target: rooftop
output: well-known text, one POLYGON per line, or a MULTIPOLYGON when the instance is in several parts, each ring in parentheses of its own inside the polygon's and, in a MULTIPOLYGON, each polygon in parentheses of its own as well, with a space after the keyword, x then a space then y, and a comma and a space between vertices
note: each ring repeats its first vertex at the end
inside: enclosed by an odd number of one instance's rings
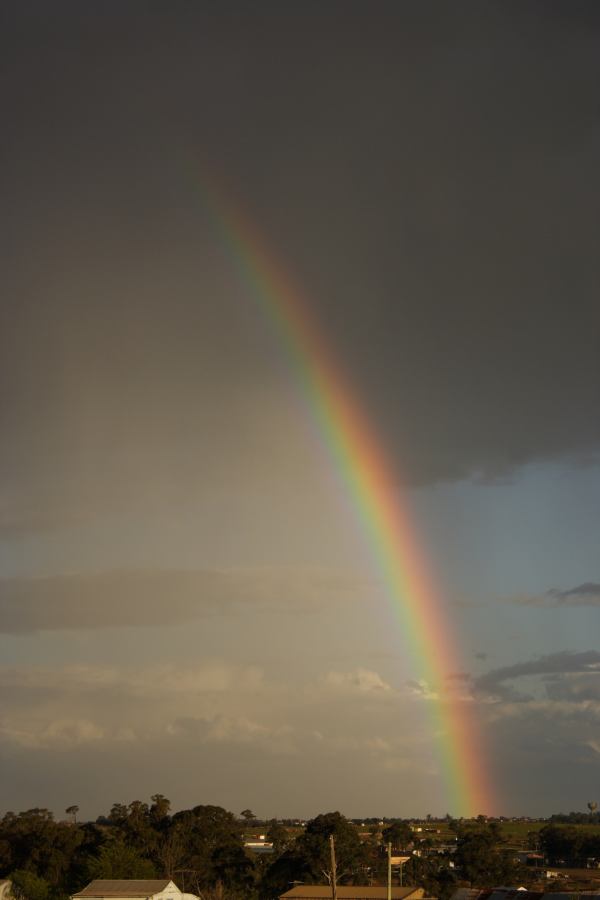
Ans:
POLYGON ((74 895, 74 898, 102 898, 106 897, 125 898, 142 898, 149 897, 164 890, 172 883, 170 879, 123 879, 119 880, 97 879, 91 882, 81 891, 74 895))
MULTIPOLYGON (((337 900, 387 900, 387 886, 362 886, 337 886, 337 900)), ((280 896, 286 900, 331 900, 332 896, 331 885, 297 885, 280 896)), ((391 900, 404 900, 409 897, 413 900, 421 900, 424 895, 423 889, 412 886, 404 887, 393 886, 391 890, 391 900)))

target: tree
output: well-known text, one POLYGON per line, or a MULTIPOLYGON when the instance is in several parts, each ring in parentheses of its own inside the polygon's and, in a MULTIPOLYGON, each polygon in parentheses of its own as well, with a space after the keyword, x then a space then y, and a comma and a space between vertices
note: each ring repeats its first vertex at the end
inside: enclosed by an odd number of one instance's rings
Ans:
POLYGON ((300 854, 295 845, 286 850, 270 863, 260 882, 259 891, 262 900, 271 900, 280 896, 288 890, 294 881, 310 883, 315 879, 311 878, 306 859, 300 854))
POLYGON ((95 823, 88 822, 79 825, 77 829, 70 828, 71 833, 75 832, 79 836, 80 841, 74 852, 70 856, 63 889, 65 895, 70 896, 77 892, 90 880, 89 873, 89 867, 90 859, 97 857, 101 848, 106 842, 106 829, 100 827, 95 823))
POLYGON ((337 811, 320 815, 309 821, 303 834, 297 839, 295 847, 296 854, 303 860, 312 883, 322 881, 323 877, 331 878, 329 836, 334 835, 339 883, 353 883, 363 875, 367 860, 367 853, 360 841, 356 827, 337 811))
POLYGON ((463 832, 458 839, 456 852, 454 859, 461 872, 472 886, 488 886, 494 883, 510 883, 518 878, 519 868, 513 861, 501 855, 495 848, 495 835, 490 829, 477 829, 463 832))
POLYGON ((253 863, 244 851, 243 847, 233 844, 227 844, 216 848, 212 857, 213 870, 216 884, 221 885, 227 889, 228 894, 234 893, 241 893, 247 897, 250 889, 254 883, 254 868, 253 863))
POLYGON ((67 807, 65 811, 66 814, 71 816, 73 823, 77 823, 77 814, 79 811, 79 805, 72 805, 67 807))
POLYGON ((287 849, 291 842, 289 832, 285 827, 275 820, 271 820, 266 834, 267 840, 273 844, 273 851, 275 855, 280 855, 283 851, 287 849))
POLYGON ((152 804, 150 808, 150 817, 154 824, 159 824, 168 816, 171 806, 170 802, 163 794, 155 794, 151 796, 152 804))
POLYGON ((186 855, 186 845, 182 833, 182 829, 177 827, 172 827, 164 836, 158 846, 157 857, 162 866, 162 873, 164 876, 172 879, 177 869, 182 867, 185 861, 186 855))
POLYGON ((448 867, 446 862, 439 859, 425 856, 421 857, 411 856, 407 877, 412 884, 417 884, 424 888, 427 896, 436 897, 440 900, 447 900, 456 891, 457 881, 454 871, 448 867))
POLYGON ((90 859, 88 863, 88 880, 99 879, 144 879, 156 877, 156 871, 153 863, 142 855, 140 850, 126 843, 120 835, 109 839, 101 848, 97 856, 90 859))
POLYGON ((308 822, 303 833, 276 858, 270 864, 261 881, 260 894, 262 900, 271 900, 287 891, 294 880, 310 884, 320 883, 331 878, 331 871, 329 836, 334 835, 337 864, 338 881, 343 884, 364 883, 366 868, 369 862, 369 849, 361 844, 356 827, 338 812, 334 812, 320 815, 308 822))
POLYGON ((249 809, 243 809, 240 814, 244 821, 247 826, 256 819, 255 814, 249 809))
POLYGON ((493 839, 495 843, 500 843, 503 838, 502 826, 498 820, 492 820, 488 822, 488 827, 493 839))
POLYGON ((146 803, 137 800, 131 802, 127 808, 127 816, 122 825, 122 830, 128 844, 136 848, 143 856, 151 857, 155 851, 158 840, 158 836, 152 825, 149 808, 146 803))
POLYGON ((128 810, 126 805, 121 803, 114 803, 109 813, 108 820, 115 825, 123 825, 127 818, 128 814, 128 810))
POLYGON ((218 882, 226 888, 231 869, 222 861, 226 859, 230 861, 235 850, 243 850, 239 823, 231 813, 219 806, 205 805, 176 813, 171 819, 171 828, 177 828, 187 852, 184 861, 186 867, 194 870, 198 886, 198 891, 210 891, 216 888, 218 882))
POLYGON ((0 824, 0 846, 5 862, 6 870, 26 870, 45 880, 52 889, 63 890, 72 858, 83 839, 81 829, 76 829, 67 824, 55 822, 50 811, 42 808, 34 808, 15 815, 11 813, 4 816, 0 824))
POLYGON ((46 880, 29 871, 23 870, 16 870, 10 874, 11 890, 12 895, 18 900, 48 900, 50 890, 50 886, 46 880))
POLYGON ((382 835, 382 843, 386 845, 391 842, 393 849, 397 850, 405 848, 413 839, 413 835, 412 830, 408 824, 404 822, 395 822, 383 830, 382 835))
POLYGON ((550 862, 555 863, 559 860, 564 860, 573 865, 582 865, 587 857, 597 856, 600 852, 600 840, 596 835, 591 834, 576 826, 558 826, 550 824, 540 830, 539 837, 541 845, 550 862))

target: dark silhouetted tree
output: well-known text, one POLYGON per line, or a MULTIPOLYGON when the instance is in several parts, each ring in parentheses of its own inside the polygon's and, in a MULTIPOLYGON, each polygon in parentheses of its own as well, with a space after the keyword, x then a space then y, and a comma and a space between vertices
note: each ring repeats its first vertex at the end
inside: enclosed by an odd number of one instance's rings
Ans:
POLYGON ((402 822, 395 822, 383 830, 382 835, 382 842, 385 846, 390 841, 394 850, 405 849, 413 840, 413 834, 409 824, 402 822))

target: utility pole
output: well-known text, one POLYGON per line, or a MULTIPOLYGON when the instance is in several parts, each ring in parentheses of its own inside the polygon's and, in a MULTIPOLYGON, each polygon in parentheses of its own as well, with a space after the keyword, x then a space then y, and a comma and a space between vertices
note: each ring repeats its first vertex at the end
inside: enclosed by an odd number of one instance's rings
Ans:
POLYGON ((337 900, 337 870, 335 852, 334 836, 330 835, 329 839, 330 845, 331 876, 331 886, 332 900, 337 900))
POLYGON ((391 900, 392 892, 392 865, 391 861, 392 847, 392 843, 388 841, 387 846, 387 900, 391 900))

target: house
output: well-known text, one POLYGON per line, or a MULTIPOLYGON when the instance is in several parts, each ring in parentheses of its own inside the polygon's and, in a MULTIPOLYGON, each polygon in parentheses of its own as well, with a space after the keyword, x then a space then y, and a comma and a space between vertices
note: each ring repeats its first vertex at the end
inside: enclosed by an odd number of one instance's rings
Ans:
POLYGON ((83 890, 72 896, 71 900, 199 900, 192 894, 184 893, 169 879, 123 879, 119 880, 97 879, 86 886, 83 890))
MULTIPOLYGON (((387 900, 387 886, 357 886, 337 886, 337 894, 338 900, 387 900)), ((280 896, 280 900, 332 900, 332 890, 331 885, 306 885, 302 884, 294 887, 280 896)), ((425 893, 423 888, 417 888, 413 886, 404 887, 392 886, 391 891, 391 900, 423 900, 425 893)))

